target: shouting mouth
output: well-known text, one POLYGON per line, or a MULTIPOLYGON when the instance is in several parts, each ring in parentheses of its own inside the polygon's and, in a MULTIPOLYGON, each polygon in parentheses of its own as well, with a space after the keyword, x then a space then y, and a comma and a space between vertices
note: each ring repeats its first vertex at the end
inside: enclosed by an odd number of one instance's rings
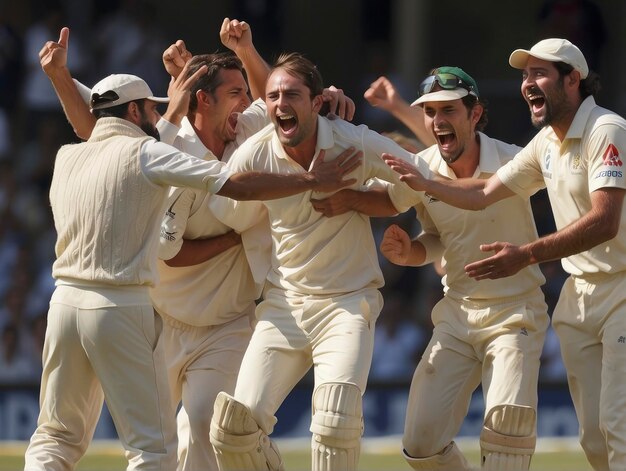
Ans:
POLYGON ((443 130, 439 131, 436 131, 435 135, 439 146, 441 150, 445 151, 449 151, 453 148, 456 143, 456 136, 454 132, 449 130, 443 130))
POLYGON ((543 108, 545 104, 545 97, 543 94, 536 92, 532 91, 527 94, 526 99, 529 104, 531 110, 533 114, 538 114, 543 108))
POLYGON ((297 128, 297 120, 293 115, 289 114, 284 114, 286 115, 277 116, 277 121, 283 135, 290 136, 294 134, 297 128))

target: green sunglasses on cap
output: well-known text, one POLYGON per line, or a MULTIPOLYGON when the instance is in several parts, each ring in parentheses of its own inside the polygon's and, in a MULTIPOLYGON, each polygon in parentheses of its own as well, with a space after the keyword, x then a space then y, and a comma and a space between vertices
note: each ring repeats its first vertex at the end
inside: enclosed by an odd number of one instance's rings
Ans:
POLYGON ((436 69, 434 74, 427 77, 420 83, 418 91, 420 96, 430 93, 437 83, 442 90, 451 90, 459 88, 463 88, 473 95, 479 98, 478 88, 474 79, 461 69, 457 67, 441 67, 436 69))

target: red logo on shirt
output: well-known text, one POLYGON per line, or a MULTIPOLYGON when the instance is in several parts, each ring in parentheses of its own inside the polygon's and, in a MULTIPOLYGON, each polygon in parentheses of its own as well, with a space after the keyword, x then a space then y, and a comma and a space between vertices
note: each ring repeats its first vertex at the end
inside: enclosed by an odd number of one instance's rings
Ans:
POLYGON ((622 166, 623 164, 619 156, 618 150, 613 144, 609 144, 603 156, 604 165, 611 166, 622 166))

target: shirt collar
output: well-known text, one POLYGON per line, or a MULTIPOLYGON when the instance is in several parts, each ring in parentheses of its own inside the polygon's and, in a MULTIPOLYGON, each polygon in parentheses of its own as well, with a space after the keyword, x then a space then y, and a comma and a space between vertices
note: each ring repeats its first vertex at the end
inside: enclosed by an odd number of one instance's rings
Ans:
POLYGON ((597 106, 594 97, 590 95, 581 103, 567 132, 565 139, 581 139, 592 111, 597 106))
POLYGON ((181 128, 179 133, 180 137, 184 139, 186 146, 185 152, 197 156, 202 156, 206 160, 210 160, 217 159, 213 153, 204 145, 195 131, 191 123, 187 117, 184 117, 181 124, 181 128))

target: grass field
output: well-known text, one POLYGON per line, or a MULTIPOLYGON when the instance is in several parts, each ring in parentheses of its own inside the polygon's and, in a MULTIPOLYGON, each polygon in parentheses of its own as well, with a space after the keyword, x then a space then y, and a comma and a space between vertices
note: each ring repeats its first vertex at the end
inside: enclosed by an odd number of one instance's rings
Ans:
MULTIPOLYGON (((592 471, 578 445, 573 439, 540 439, 531 466, 531 470, 538 471, 592 471)), ((398 452, 400 437, 389 437, 384 439, 365 439, 363 443, 359 471, 406 471, 410 469, 398 452)), ((126 465, 119 442, 95 442, 78 466, 76 471, 119 471, 125 469, 126 465)), ((277 441, 282 453, 287 471, 305 471, 310 469, 310 459, 307 441, 302 439, 277 441)), ((26 444, 21 442, 0 442, 0 471, 19 471, 23 469, 23 456, 26 444)), ((479 455, 476 439, 459 441, 459 446, 466 454, 470 463, 478 469, 479 455)))

